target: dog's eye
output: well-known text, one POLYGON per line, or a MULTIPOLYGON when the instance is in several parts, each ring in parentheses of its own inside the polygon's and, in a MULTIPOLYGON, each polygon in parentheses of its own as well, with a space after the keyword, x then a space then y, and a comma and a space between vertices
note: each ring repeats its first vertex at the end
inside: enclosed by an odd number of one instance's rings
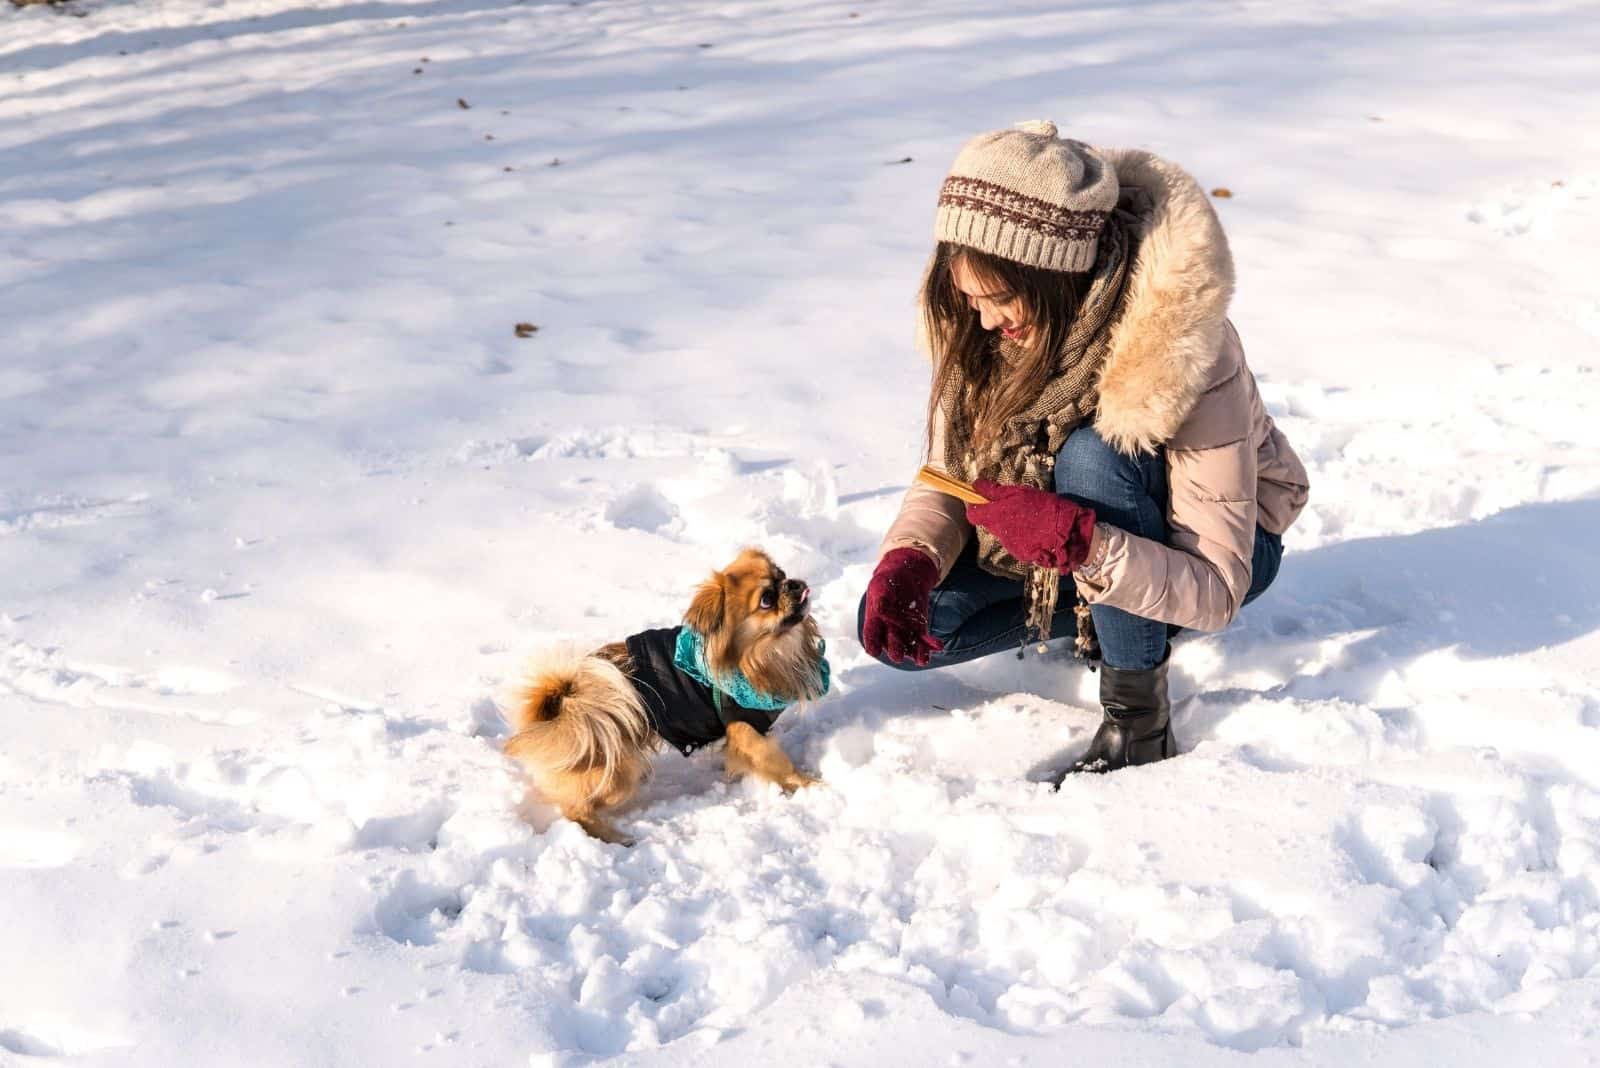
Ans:
POLYGON ((760 607, 764 609, 770 609, 774 607, 776 602, 776 596, 773 591, 768 590, 762 593, 760 601, 760 607))

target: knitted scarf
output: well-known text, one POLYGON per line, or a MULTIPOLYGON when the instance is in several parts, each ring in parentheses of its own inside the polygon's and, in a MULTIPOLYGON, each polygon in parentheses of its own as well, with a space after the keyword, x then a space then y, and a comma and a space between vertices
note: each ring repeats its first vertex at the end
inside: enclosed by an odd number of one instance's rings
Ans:
MULTIPOLYGON (((989 441, 979 444, 961 400, 967 383, 946 380, 939 405, 945 422, 945 468, 967 481, 985 477, 1001 484, 1019 484, 1054 491, 1053 467, 1056 456, 1070 433, 1093 418, 1098 399, 1097 383, 1109 349, 1110 327, 1117 317, 1133 248, 1136 219, 1124 209, 1113 213, 1100 234, 1092 281, 1055 362, 1055 373, 1032 403, 1012 418, 989 441)), ((1027 622, 1042 642, 1048 639, 1062 575, 1054 569, 1030 566, 1013 558, 990 532, 980 527, 976 530, 978 561, 987 572, 1024 579, 1027 622)), ((1012 367, 1025 357, 1021 347, 1002 338, 996 346, 996 357, 1012 367)), ((1087 612, 1079 612, 1079 654, 1092 654, 1092 634, 1083 631, 1087 612)))

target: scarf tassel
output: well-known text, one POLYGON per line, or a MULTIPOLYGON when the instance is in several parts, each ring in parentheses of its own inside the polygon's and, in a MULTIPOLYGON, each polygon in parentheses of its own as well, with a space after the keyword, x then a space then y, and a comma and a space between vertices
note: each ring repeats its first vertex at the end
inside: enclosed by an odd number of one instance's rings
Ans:
MULTIPOLYGON (((1062 574, 1055 569, 1030 565, 1025 583, 1026 627, 1034 634, 1043 653, 1045 643, 1052 637, 1052 625, 1057 606, 1062 574)), ((1090 661, 1092 665, 1102 657, 1090 607, 1078 594, 1074 603, 1075 631, 1073 650, 1075 656, 1090 661)))

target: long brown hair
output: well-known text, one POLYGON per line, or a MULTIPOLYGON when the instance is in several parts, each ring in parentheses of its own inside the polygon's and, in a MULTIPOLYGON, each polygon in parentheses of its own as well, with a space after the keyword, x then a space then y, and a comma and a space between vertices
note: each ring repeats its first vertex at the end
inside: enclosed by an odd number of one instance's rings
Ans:
POLYGON ((1056 370, 1056 363, 1093 274, 1088 272, 1067 273, 1028 266, 958 244, 942 241, 936 248, 922 286, 921 311, 925 333, 932 350, 934 373, 928 408, 927 448, 931 451, 933 426, 946 389, 952 382, 959 385, 957 416, 971 429, 971 439, 979 450, 1037 397, 1056 370), (952 270, 959 260, 986 286, 1014 295, 1026 310, 1026 319, 1032 328, 1023 360, 1009 364, 996 353, 997 335, 982 328, 980 316, 954 282, 952 270))

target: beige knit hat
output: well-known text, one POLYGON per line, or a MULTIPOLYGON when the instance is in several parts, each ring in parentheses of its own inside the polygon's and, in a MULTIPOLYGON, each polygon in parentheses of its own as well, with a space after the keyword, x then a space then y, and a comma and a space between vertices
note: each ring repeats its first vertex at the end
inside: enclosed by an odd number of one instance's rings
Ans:
POLYGON ((1057 271, 1080 272, 1093 268, 1099 235, 1118 199, 1119 185, 1115 170, 1095 149, 1081 142, 1059 138, 1054 122, 1034 121, 976 136, 962 147, 941 189, 935 225, 935 239, 971 247, 1016 262, 1057 271))

